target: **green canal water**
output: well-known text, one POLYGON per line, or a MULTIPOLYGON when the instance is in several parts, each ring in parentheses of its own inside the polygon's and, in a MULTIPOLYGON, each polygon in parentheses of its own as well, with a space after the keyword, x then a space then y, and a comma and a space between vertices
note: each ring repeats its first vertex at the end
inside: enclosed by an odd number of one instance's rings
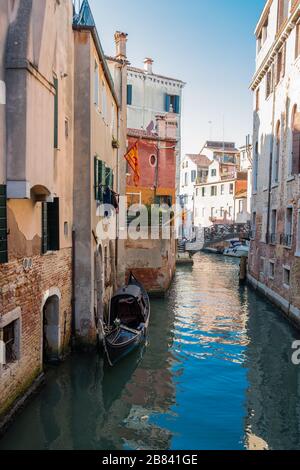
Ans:
POLYGON ((247 287, 240 288, 238 282, 238 262, 218 256, 201 254, 196 257, 194 268, 179 268, 168 297, 163 300, 153 300, 149 341, 145 349, 133 354, 111 371, 103 367, 103 358, 96 356, 73 356, 59 367, 48 371, 46 385, 21 413, 0 442, 0 449, 200 449, 300 449, 300 367, 292 364, 292 342, 299 339, 300 335, 283 318, 279 311, 247 287))

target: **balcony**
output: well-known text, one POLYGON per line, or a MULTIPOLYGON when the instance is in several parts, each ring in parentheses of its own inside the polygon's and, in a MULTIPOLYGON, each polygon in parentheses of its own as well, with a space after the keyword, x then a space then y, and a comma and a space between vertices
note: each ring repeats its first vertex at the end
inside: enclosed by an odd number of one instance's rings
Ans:
POLYGON ((269 240, 268 242, 273 245, 276 245, 277 243, 278 237, 277 233, 271 233, 269 236, 269 240))
POLYGON ((291 248, 292 247, 293 239, 293 235, 291 234, 282 234, 281 237, 281 245, 282 245, 287 248, 291 248))

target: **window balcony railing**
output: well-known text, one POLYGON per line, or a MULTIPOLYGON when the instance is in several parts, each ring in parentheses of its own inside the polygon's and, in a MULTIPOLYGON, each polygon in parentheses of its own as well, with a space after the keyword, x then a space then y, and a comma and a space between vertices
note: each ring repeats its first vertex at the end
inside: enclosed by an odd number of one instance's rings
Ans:
POLYGON ((271 233, 269 236, 269 243, 272 244, 277 244, 277 242, 278 238, 277 233, 271 233))
POLYGON ((281 237, 281 244, 286 247, 290 248, 292 245, 293 239, 293 235, 291 234, 282 234, 281 237))

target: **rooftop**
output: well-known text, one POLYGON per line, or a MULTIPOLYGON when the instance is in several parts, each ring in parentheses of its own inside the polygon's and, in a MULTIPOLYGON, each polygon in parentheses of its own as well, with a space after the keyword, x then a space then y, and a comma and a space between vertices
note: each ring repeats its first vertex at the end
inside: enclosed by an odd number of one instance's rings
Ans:
POLYGON ((154 73, 149 74, 149 73, 144 70, 144 69, 131 66, 129 66, 128 69, 128 71, 139 73, 143 74, 147 76, 151 76, 159 78, 166 80, 170 80, 181 84, 184 86, 186 83, 181 80, 166 76, 154 73))
POLYGON ((204 155, 198 154, 188 154, 187 153, 186 158, 188 158, 194 163, 199 166, 205 167, 208 168, 211 163, 212 163, 210 159, 204 155))

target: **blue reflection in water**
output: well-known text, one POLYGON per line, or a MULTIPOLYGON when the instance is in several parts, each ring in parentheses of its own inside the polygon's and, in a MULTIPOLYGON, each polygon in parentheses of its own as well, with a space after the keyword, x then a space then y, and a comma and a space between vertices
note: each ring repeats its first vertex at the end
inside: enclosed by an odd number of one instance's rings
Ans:
POLYGON ((179 268, 167 299, 153 300, 149 343, 145 350, 133 354, 111 371, 103 367, 103 360, 97 356, 73 356, 59 368, 50 370, 47 375, 47 387, 23 410, 0 443, 0 449, 253 449, 300 449, 300 368, 291 364, 291 343, 300 336, 283 318, 279 311, 248 288, 240 288, 238 282, 238 262, 220 256, 197 255, 194 268, 179 268))

